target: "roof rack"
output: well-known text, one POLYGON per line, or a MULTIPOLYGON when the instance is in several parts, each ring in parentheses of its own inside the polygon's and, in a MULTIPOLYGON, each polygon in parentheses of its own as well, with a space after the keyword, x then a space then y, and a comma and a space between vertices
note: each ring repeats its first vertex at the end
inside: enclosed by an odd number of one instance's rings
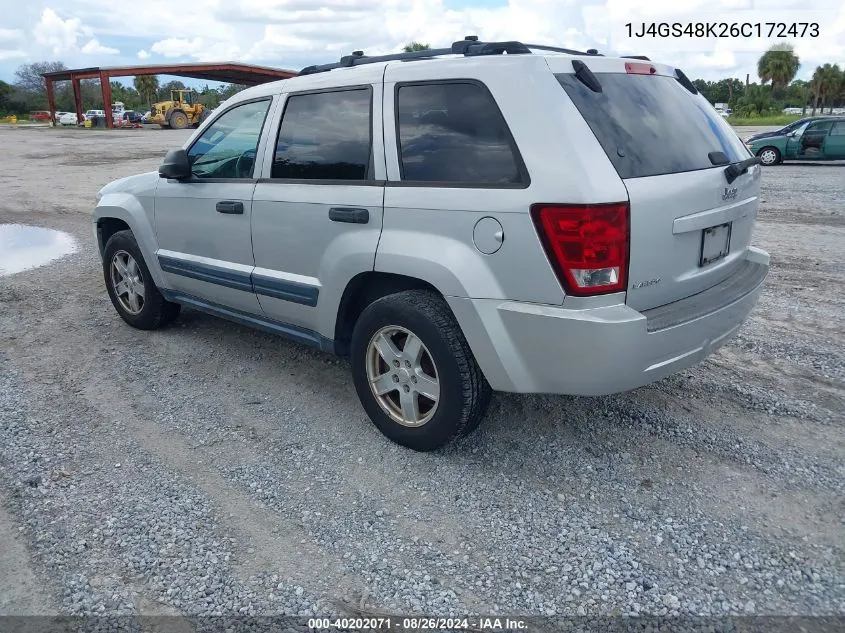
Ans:
POLYGON ((590 49, 586 52, 544 45, 524 44, 518 41, 486 42, 479 42, 477 36, 467 36, 464 40, 456 41, 448 48, 432 49, 376 56, 366 56, 363 51, 355 51, 350 55, 342 56, 339 62, 319 65, 313 65, 302 69, 298 74, 305 75, 328 71, 336 69, 366 64, 390 61, 406 61, 431 58, 444 55, 462 55, 468 57, 474 56, 510 54, 531 54, 533 49, 565 53, 575 55, 600 55, 596 49, 590 49))

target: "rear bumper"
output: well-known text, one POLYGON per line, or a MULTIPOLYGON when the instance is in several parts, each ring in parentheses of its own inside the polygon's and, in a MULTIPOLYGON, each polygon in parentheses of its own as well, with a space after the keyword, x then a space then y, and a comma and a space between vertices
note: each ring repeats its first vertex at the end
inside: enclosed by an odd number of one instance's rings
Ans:
POLYGON ((727 342, 745 320, 758 301, 769 266, 768 253, 751 248, 742 269, 723 282, 699 294, 654 310, 639 312, 623 304, 584 309, 568 309, 556 306, 489 300, 450 298, 449 302, 484 373, 493 388, 500 391, 597 396, 621 392, 647 384, 697 363, 727 342))

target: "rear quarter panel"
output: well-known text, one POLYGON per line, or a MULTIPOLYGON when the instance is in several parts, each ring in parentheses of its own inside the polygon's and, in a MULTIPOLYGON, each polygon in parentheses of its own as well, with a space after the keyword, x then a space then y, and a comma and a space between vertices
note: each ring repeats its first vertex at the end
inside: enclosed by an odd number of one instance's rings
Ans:
POLYGON ((543 57, 513 55, 482 59, 437 60, 389 64, 385 70, 384 121, 387 177, 383 230, 376 258, 375 269, 421 278, 437 287, 445 296, 502 299, 560 305, 565 294, 544 252, 529 213, 532 203, 591 203, 627 201, 627 191, 586 123, 555 79, 543 57), (492 94, 506 122, 531 180, 525 188, 482 186, 446 186, 401 184, 395 115, 397 84, 444 79, 481 81, 492 94), (500 249, 490 256, 475 248, 472 231, 479 219, 493 216, 503 227, 504 240, 500 249))

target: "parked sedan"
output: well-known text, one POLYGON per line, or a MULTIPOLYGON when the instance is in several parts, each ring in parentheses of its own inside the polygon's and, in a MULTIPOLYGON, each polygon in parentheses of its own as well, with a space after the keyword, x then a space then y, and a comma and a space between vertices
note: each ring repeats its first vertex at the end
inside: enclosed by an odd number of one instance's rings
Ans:
POLYGON ((845 160, 845 117, 825 117, 824 119, 806 122, 801 126, 783 134, 746 141, 746 145, 754 155, 759 156, 763 165, 775 165, 785 160, 810 160, 814 161, 845 160))
POLYGON ((825 121, 831 118, 827 115, 805 117, 790 123, 782 127, 777 129, 759 132, 744 139, 746 144, 755 142, 761 139, 782 136, 803 127, 808 123, 818 121, 825 121))
POLYGON ((129 122, 133 124, 142 122, 142 115, 136 111, 132 110, 128 110, 123 113, 122 119, 129 122))
MULTIPOLYGON (((64 126, 71 125, 77 125, 78 123, 77 116, 75 112, 65 112, 61 113, 57 113, 57 120, 59 124, 64 126)), ((81 121, 85 120, 84 114, 81 121)))

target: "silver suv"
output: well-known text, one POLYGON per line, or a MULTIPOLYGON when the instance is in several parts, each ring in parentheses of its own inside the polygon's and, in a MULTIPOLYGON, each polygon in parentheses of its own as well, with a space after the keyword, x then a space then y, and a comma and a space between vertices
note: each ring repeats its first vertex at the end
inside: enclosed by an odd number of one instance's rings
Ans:
POLYGON ((493 391, 599 395, 634 389, 694 364, 726 342, 754 308, 769 267, 769 254, 750 246, 759 200, 761 168, 734 132, 680 70, 642 58, 619 58, 512 42, 485 43, 469 37, 449 48, 378 57, 355 53, 334 64, 307 68, 293 78, 244 90, 227 101, 178 149, 168 153, 159 171, 114 181, 100 190, 94 220, 108 293, 119 315, 133 327, 152 330, 173 320, 183 305, 292 338, 325 351, 349 357, 355 387, 368 416, 388 438, 417 450, 432 450, 473 429, 484 415, 493 391))

